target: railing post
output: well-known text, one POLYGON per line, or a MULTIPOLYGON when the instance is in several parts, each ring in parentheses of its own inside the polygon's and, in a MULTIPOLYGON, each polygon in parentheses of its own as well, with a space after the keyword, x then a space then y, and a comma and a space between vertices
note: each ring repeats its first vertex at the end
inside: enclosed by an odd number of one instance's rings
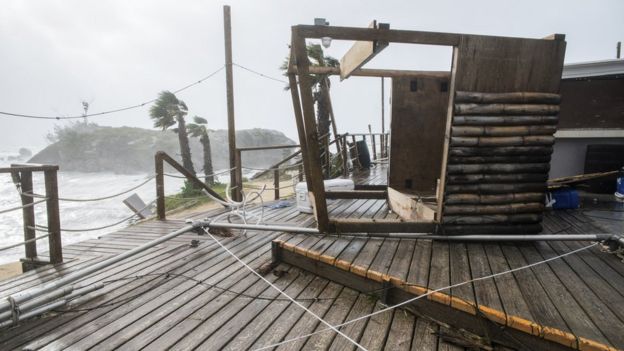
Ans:
POLYGON ((274 199, 277 200, 280 198, 280 193, 279 189, 280 185, 280 173, 278 168, 274 169, 274 199))
POLYGON ((299 182, 302 182, 304 178, 304 168, 303 164, 300 164, 298 167, 298 178, 299 182))
MULTIPOLYGON (((24 240, 27 241, 36 238, 35 223, 34 206, 30 205, 34 202, 33 197, 29 196, 21 195, 23 210, 22 208, 23 218, 24 240)), ((20 174, 20 186, 22 194, 32 194, 33 192, 32 171, 22 171, 20 174)), ((25 257, 29 260, 37 259, 37 252, 36 241, 25 243, 25 257)))
POLYGON ((58 193, 57 174, 56 168, 51 170, 45 170, 44 172, 46 195, 46 202, 48 222, 48 228, 49 238, 48 236, 49 247, 50 263, 54 264, 63 262, 61 237, 58 193))
POLYGON ((157 216, 158 220, 166 220, 165 200, 164 187, 164 163, 160 153, 156 153, 155 158, 156 187, 156 192, 157 200, 156 198, 157 208, 157 216))
POLYGON ((231 185, 232 189, 231 190, 231 197, 236 201, 242 201, 242 190, 243 186, 242 167, 241 150, 236 148, 235 157, 235 176, 236 184, 231 185))
POLYGON ((342 155, 343 171, 343 175, 344 177, 348 177, 349 173, 348 164, 348 160, 347 141, 346 134, 342 135, 342 155))

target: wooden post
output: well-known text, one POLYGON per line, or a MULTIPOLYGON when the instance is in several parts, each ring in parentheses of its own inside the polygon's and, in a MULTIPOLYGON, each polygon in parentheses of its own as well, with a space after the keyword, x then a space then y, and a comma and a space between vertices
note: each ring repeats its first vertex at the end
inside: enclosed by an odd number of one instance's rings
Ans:
MULTIPOLYGON (((23 218, 24 240, 27 241, 36 238, 36 232, 34 228, 35 224, 34 206, 30 205, 33 203, 33 198, 30 196, 21 195, 22 206, 29 206, 22 209, 23 214, 23 218)), ((32 171, 22 171, 20 174, 20 180, 21 192, 25 194, 33 194, 32 171)), ((25 244, 25 257, 28 259, 35 259, 37 256, 37 252, 36 241, 25 244)))
POLYGON ((347 143, 346 134, 341 136, 342 140, 342 155, 343 171, 343 175, 344 177, 348 177, 349 173, 348 164, 348 156, 347 143))
POLYGON ((156 201, 157 205, 157 216, 158 220, 166 220, 165 200, 164 187, 164 165, 163 160, 160 153, 156 153, 155 158, 156 187, 156 193, 157 197, 156 201))
POLYGON ((315 117, 313 98, 311 88, 311 82, 309 74, 309 61, 307 55, 305 38, 298 34, 297 27, 293 27, 292 38, 293 36, 293 47, 299 75, 301 102, 307 149, 307 154, 309 161, 309 175, 308 184, 311 185, 308 189, 313 196, 314 208, 319 231, 323 233, 328 231, 329 221, 319 150, 318 145, 319 141, 315 117))
POLYGON ((235 148, 235 159, 234 165, 235 169, 234 171, 235 175, 234 180, 234 187, 232 187, 231 192, 232 199, 235 201, 242 201, 243 178, 242 173, 242 157, 241 150, 235 148))
POLYGON ((61 237, 58 193, 57 176, 57 170, 45 170, 44 172, 46 195, 46 203, 48 222, 48 231, 50 236, 48 237, 49 247, 50 263, 54 264, 63 262, 61 237))
POLYGON ((280 185, 280 173, 278 168, 274 169, 274 199, 277 200, 280 198, 280 193, 279 189, 280 185))
POLYGON ((302 161, 304 168, 306 182, 309 190, 311 189, 310 178, 310 168, 309 161, 307 157, 308 150, 306 136, 305 127, 301 110, 301 106, 298 85, 294 74, 288 74, 289 84, 294 111, 301 151, 301 155, 302 161))
POLYGON ((329 179, 331 175, 331 160, 329 146, 329 135, 330 134, 326 135, 323 142, 324 142, 324 148, 325 152, 324 161, 326 168, 325 173, 326 179, 329 179))
MULTIPOLYGON (((224 18, 224 31, 225 53, 226 86, 227 96, 228 129, 229 154, 230 168, 236 167, 236 144, 234 107, 233 84, 232 57, 231 23, 230 6, 223 6, 224 18)), ((232 194, 231 195, 236 201, 240 201, 239 194, 241 193, 234 187, 236 184, 236 172, 230 172, 230 181, 232 194)))

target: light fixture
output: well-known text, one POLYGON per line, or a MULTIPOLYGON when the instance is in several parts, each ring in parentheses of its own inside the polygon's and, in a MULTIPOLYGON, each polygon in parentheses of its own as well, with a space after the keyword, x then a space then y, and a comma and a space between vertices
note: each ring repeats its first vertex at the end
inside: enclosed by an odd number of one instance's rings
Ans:
POLYGON ((330 37, 322 37, 321 40, 322 46, 325 48, 329 48, 331 44, 332 38, 330 37))

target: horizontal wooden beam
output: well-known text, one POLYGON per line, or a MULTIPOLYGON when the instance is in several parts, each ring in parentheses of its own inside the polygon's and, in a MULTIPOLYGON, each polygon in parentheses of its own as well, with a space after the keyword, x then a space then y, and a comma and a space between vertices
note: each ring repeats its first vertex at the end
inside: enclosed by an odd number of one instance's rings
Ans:
MULTIPOLYGON (((450 71, 432 71, 410 70, 384 69, 368 69, 360 68, 355 70, 351 74, 351 76, 366 77, 390 77, 388 78, 399 77, 426 78, 450 78, 450 71)), ((340 75, 340 67, 317 67, 311 66, 308 71, 313 74, 340 75)), ((296 66, 292 66, 288 73, 298 74, 296 66)))
POLYGON ((25 171, 37 172, 38 171, 55 171, 59 170, 59 165, 53 165, 31 164, 14 164, 9 167, 4 167, 0 168, 0 173, 9 173, 25 171))
POLYGON ((462 34, 450 33, 399 30, 384 30, 365 28, 330 26, 298 25, 293 27, 293 32, 304 38, 316 38, 329 37, 335 40, 344 40, 369 41, 374 40, 401 43, 406 43, 430 45, 455 46, 459 44, 462 34))
POLYGON ((385 232, 404 233, 434 233, 438 225, 436 222, 409 222, 401 220, 375 219, 330 219, 329 227, 330 232, 343 233, 356 233, 360 232, 381 233, 385 232))
POLYGON ((237 148, 237 150, 242 151, 255 151, 266 150, 281 149, 294 148, 298 148, 301 146, 297 144, 292 144, 294 145, 280 145, 264 146, 244 147, 237 148))
POLYGON ((355 184, 354 187, 355 190, 384 190, 384 192, 387 188, 387 185, 383 184, 377 185, 379 184, 355 184))
MULTIPOLYGON (((360 68, 388 46, 388 41, 356 41, 340 60, 340 74, 341 80, 348 78, 355 70, 360 68)), ((379 24, 379 26, 375 20, 369 26, 368 28, 385 30, 389 29, 389 24, 379 24)))
POLYGON ((326 191, 326 198, 329 199, 386 199, 388 193, 384 190, 356 190, 350 191, 326 191))

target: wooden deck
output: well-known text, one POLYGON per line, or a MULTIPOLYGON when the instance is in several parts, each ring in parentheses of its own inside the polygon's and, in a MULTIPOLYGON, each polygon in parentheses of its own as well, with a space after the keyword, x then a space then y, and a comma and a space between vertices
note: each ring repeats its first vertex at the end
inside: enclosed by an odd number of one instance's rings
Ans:
MULTIPOLYGON (((323 328, 319 322, 288 301, 236 262, 209 238, 188 233, 82 280, 80 286, 103 280, 106 286, 67 308, 0 332, 0 349, 52 350, 63 349, 183 350, 194 349, 255 349, 323 328), (199 247, 191 247, 190 240, 200 240, 199 247)), ((397 309, 347 326, 342 330, 370 350, 462 350, 476 343, 450 326, 477 319, 469 334, 484 337, 477 343, 498 342, 497 349, 555 349, 574 336, 572 349, 624 348, 624 264, 615 256, 595 248, 525 270, 441 292, 407 309, 397 309), (531 330, 519 331, 522 321, 529 321, 542 335, 531 335, 531 330), (466 305, 479 312, 471 316, 466 305), (559 340, 544 340, 555 335, 559 340)), ((382 308, 384 299, 391 302, 407 298, 402 289, 380 289, 380 277, 404 282, 414 289, 433 289, 521 266, 573 250, 589 243, 560 242, 521 244, 471 244, 391 239, 358 239, 250 231, 246 236, 222 237, 221 242, 255 269, 271 262, 271 242, 280 242, 282 261, 267 278, 330 323, 337 324, 382 308)), ((55 267, 43 267, 0 283, 1 297, 48 281, 134 247, 184 226, 184 221, 151 221, 64 248, 66 262, 55 267)), ((590 218, 577 211, 547 213, 544 223, 550 233, 603 232, 590 218)), ((334 217, 393 217, 382 200, 335 200, 328 205, 334 217)), ((283 345, 278 349, 354 350, 347 340, 333 333, 325 332, 304 340, 283 345)), ((283 209, 265 209, 265 221, 314 226, 311 215, 299 214, 293 206, 283 209)), ((379 184, 385 181, 385 168, 379 167, 355 178, 360 182, 379 184)), ((195 218, 210 216, 214 213, 198 214, 195 218)))

